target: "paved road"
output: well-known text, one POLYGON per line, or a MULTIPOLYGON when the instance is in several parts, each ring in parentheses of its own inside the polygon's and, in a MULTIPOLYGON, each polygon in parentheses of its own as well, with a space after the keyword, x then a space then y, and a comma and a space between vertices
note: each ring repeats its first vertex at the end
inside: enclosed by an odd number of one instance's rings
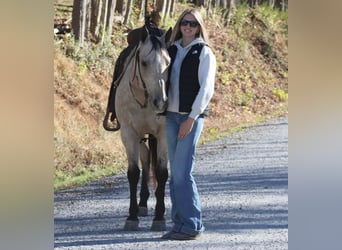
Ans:
MULTIPOLYGON (((55 228, 55 249, 195 249, 256 249, 265 250, 288 249, 288 123, 287 118, 281 118, 246 129, 235 134, 204 145, 198 148, 197 165, 194 174, 199 190, 202 204, 203 220, 207 232, 197 241, 172 241, 159 239, 163 232, 153 232, 149 230, 152 220, 153 208, 155 204, 154 196, 149 203, 149 216, 140 219, 140 230, 135 232, 128 232, 121 230, 128 212, 129 198, 129 191, 125 173, 115 176, 102 179, 84 186, 56 193, 54 214, 55 228)), ((166 202, 167 212, 167 226, 171 229, 169 194, 167 190, 166 202)))

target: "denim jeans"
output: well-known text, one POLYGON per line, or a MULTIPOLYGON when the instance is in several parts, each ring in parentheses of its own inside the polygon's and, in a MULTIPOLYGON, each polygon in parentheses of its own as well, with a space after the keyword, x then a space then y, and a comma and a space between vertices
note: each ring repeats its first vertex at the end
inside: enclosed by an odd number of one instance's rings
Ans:
POLYGON ((174 224, 172 230, 189 234, 197 234, 204 231, 204 227, 202 223, 201 207, 197 187, 192 173, 195 161, 196 145, 202 131, 204 118, 201 116, 195 120, 192 130, 184 139, 177 139, 180 124, 188 118, 188 114, 182 114, 171 112, 167 112, 166 117, 166 126, 168 149, 168 153, 170 164, 170 169, 171 175, 169 184, 170 186, 170 194, 172 206, 171 209, 171 218, 174 224))

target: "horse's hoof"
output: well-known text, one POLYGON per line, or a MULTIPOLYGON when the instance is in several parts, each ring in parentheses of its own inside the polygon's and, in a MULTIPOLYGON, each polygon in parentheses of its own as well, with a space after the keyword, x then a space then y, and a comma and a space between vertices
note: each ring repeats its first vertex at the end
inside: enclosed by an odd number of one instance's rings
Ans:
POLYGON ((147 207, 143 207, 139 206, 138 215, 139 216, 147 216, 148 214, 148 208, 147 207))
POLYGON ((164 220, 153 220, 153 222, 151 228, 152 231, 165 231, 166 229, 166 221, 164 220))
POLYGON ((126 220, 124 227, 124 230, 129 231, 134 231, 138 230, 139 220, 126 220))

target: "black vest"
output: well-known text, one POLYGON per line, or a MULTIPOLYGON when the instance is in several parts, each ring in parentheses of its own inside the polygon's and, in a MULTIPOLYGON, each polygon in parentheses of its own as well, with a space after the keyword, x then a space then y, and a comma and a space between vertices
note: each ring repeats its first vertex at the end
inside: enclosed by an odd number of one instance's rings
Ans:
MULTIPOLYGON (((191 108, 194 101, 198 93, 200 88, 198 76, 198 72, 200 60, 199 59, 202 49, 205 44, 199 43, 192 46, 184 58, 181 65, 179 80, 179 112, 185 112, 190 113, 192 109, 191 108)), ((170 69, 172 68, 177 52, 177 47, 173 44, 168 50, 169 54, 171 58, 171 62, 170 69)), ((208 115, 208 106, 203 113, 203 115, 208 115)), ((169 74, 172 72, 169 70, 169 74)), ((170 84, 168 81, 168 86, 170 84)))

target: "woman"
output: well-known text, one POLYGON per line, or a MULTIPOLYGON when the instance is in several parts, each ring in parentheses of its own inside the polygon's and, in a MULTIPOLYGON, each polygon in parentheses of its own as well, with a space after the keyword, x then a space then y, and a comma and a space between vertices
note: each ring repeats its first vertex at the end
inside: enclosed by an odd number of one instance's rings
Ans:
POLYGON ((208 104, 214 93, 214 86, 216 66, 216 60, 214 55, 208 44, 208 36, 200 12, 196 9, 187 9, 180 16, 173 30, 169 52, 171 60, 168 94, 168 108, 166 114, 166 126, 171 177, 170 176, 171 217, 174 224, 171 231, 162 236, 163 239, 184 240, 188 240, 197 239, 205 229, 202 223, 201 209, 199 197, 196 184, 192 174, 194 166, 196 146, 202 130, 204 118, 208 112, 208 104))

